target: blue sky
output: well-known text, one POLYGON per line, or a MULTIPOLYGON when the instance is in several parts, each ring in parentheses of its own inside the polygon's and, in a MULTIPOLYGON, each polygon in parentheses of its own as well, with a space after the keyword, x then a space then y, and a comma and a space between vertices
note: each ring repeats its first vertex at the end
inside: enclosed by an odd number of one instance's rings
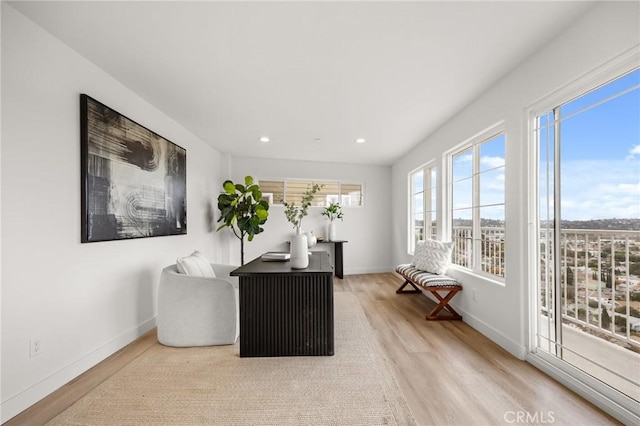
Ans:
POLYGON ((611 218, 640 218, 640 69, 564 105, 561 109, 561 155, 562 219, 571 220, 581 220, 611 218))
MULTIPOLYGON (((503 133, 488 140, 480 145, 480 197, 481 217, 493 219, 505 220, 505 213, 504 205, 505 199, 505 152, 506 138, 503 133)), ((453 157, 453 207, 455 211, 453 215, 455 219, 471 219, 472 193, 472 152, 471 148, 453 157)))
MULTIPOLYGON (((637 70, 563 105, 561 109, 561 146, 562 220, 583 220, 613 218, 629 218, 640 219, 640 70, 637 70)), ((482 184, 481 204, 501 203, 504 199, 504 177, 505 139, 502 135, 481 146, 480 168, 486 177, 481 177, 482 184)), ((453 165, 454 197, 454 209, 458 209, 453 216, 457 218, 470 218, 471 192, 472 155, 470 149, 454 157, 453 165)), ((495 208, 483 210, 482 217, 504 219, 504 210, 500 205, 495 208)), ((545 208, 544 177, 541 169, 541 211, 545 208)))
MULTIPOLYGON (((562 121, 562 160, 583 159, 625 159, 633 149, 640 146, 640 92, 637 87, 640 83, 640 69, 619 79, 591 93, 581 97, 562 107, 561 112, 562 117, 570 117, 562 121), (569 116, 595 103, 600 102, 617 94, 634 88, 636 89, 573 116, 569 116)), ((636 155, 640 156, 640 151, 636 155)))

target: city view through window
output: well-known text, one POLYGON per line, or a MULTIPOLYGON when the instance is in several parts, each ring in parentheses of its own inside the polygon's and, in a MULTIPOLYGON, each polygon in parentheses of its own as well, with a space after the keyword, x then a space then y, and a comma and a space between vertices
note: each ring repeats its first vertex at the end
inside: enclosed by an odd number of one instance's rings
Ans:
POLYGON ((452 263, 468 268, 502 278, 506 275, 504 262, 505 248, 505 156, 506 137, 503 132, 486 139, 482 139, 466 149, 453 155, 451 159, 452 171, 451 193, 452 197, 452 241, 454 245, 452 255, 452 263))
POLYGON ((537 119, 537 138, 539 146, 539 250, 540 268, 538 288, 540 297, 538 338, 539 347, 569 362, 636 400, 640 397, 640 261, 640 70, 635 70, 597 89, 539 115, 537 119), (598 352, 588 345, 581 335, 586 334, 600 338, 598 352))

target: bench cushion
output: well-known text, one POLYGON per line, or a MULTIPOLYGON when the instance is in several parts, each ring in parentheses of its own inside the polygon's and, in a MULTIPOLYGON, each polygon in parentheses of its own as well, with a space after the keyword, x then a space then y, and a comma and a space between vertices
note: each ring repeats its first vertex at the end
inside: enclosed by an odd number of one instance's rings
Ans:
POLYGON ((408 278, 417 284, 427 287, 462 287, 456 280, 445 275, 434 274, 417 268, 410 264, 401 264, 396 267, 396 272, 408 278))

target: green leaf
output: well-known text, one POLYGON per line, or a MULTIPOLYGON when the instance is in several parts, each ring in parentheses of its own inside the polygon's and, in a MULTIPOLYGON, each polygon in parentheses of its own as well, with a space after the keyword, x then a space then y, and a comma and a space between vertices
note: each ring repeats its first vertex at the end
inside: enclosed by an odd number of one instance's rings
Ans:
POLYGON ((262 197, 262 193, 257 185, 252 188, 252 193, 253 199, 257 202, 259 202, 260 201, 262 197))
POLYGON ((262 221, 266 221, 266 220, 268 217, 268 211, 264 210, 265 209, 260 207, 262 206, 257 206, 255 212, 257 217, 262 221))
POLYGON ((232 181, 228 180, 223 183, 223 187, 225 191, 229 194, 235 194, 236 186, 237 185, 234 185, 232 181))
POLYGON ((245 176, 245 185, 248 186, 253 185, 253 183, 254 181, 252 176, 245 176))
POLYGON ((245 216, 238 219, 238 227, 239 229, 244 231, 248 230, 250 223, 250 217, 247 217, 245 216))
POLYGON ((220 196, 218 198, 218 208, 221 209, 225 207, 230 205, 231 199, 230 201, 230 196, 227 194, 220 194, 220 196))
POLYGON ((233 214, 233 210, 231 206, 226 206, 221 209, 220 208, 221 214, 221 216, 224 217, 228 216, 229 214, 233 214))

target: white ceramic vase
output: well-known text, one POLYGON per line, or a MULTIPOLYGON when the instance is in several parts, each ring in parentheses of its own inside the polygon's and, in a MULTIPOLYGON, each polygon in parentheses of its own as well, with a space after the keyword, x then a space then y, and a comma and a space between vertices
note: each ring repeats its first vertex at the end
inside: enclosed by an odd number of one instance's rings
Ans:
POLYGON ((308 267, 309 261, 308 249, 307 236, 301 233, 298 229, 296 233, 297 234, 292 237, 290 247, 290 262, 291 268, 296 269, 303 269, 308 267))
POLYGON ((315 246, 317 243, 317 238, 313 232, 314 231, 310 231, 306 233, 308 246, 309 248, 315 246))
POLYGON ((328 231, 328 240, 331 241, 335 241, 337 240, 336 235, 336 227, 334 222, 332 220, 329 224, 328 231))

